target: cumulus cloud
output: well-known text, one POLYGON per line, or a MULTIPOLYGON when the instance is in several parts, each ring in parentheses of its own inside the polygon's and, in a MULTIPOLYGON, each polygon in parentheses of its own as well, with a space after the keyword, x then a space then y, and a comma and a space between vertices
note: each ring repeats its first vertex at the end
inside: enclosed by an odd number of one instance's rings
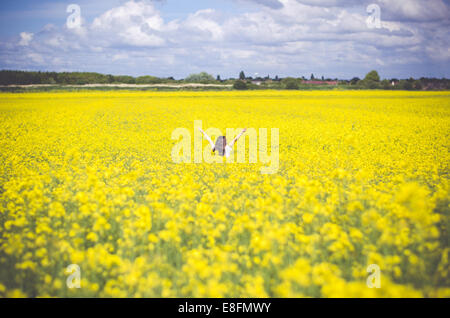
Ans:
POLYGON ((383 18, 396 21, 415 21, 419 22, 430 21, 445 20, 449 21, 450 17, 450 12, 448 6, 441 0, 429 0, 425 1, 421 0, 398 0, 394 1, 388 0, 378 0, 381 10, 383 18))
POLYGON ((181 28, 190 39, 194 37, 198 40, 215 40, 215 41, 223 39, 224 33, 221 25, 219 21, 220 17, 215 10, 211 9, 203 9, 205 10, 200 10, 192 14, 189 14, 185 21, 182 22, 181 28))
POLYGON ((129 1, 123 5, 109 10, 100 16, 95 18, 90 28, 91 32, 113 45, 120 45, 122 44, 134 46, 160 46, 164 45, 165 41, 161 34, 164 28, 163 20, 159 13, 151 3, 129 1))
POLYGON ((24 46, 30 45, 29 44, 33 38, 34 33, 22 32, 20 34, 20 38, 19 45, 24 46))
POLYGON ((278 9, 282 7, 283 7, 283 3, 281 1, 277 0, 245 0, 245 1, 254 3, 266 6, 273 9, 278 9))
POLYGON ((44 59, 42 55, 37 53, 29 53, 27 56, 31 61, 36 63, 40 64, 44 63, 44 59))

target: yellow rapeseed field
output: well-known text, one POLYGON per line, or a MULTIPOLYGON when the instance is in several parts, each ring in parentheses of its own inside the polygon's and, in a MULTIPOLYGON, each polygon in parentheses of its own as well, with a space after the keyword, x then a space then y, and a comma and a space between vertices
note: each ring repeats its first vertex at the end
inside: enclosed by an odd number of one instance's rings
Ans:
POLYGON ((412 297, 450 297, 449 246, 449 174, 450 92, 325 91, 321 92, 254 91, 242 92, 121 92, 97 92, 0 94, 0 296, 7 297, 412 297), (170 152, 177 141, 170 138, 174 128, 185 127, 194 133, 194 120, 202 120, 203 128, 279 128, 279 168, 276 174, 261 174, 261 163, 173 163, 170 152), (369 264, 377 264, 380 269, 380 288, 368 288, 369 264), (72 274, 67 268, 71 263, 79 266, 80 288, 69 288, 72 274))

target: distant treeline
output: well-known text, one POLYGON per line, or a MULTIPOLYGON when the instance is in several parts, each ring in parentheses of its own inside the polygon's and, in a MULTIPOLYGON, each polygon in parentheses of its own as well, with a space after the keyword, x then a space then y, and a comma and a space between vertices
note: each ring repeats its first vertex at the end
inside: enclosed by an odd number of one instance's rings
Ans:
POLYGON ((141 77, 106 75, 98 73, 88 72, 42 72, 22 71, 2 70, 0 73, 0 85, 19 85, 42 84, 80 85, 87 84, 112 84, 116 83, 131 84, 154 84, 174 82, 174 78, 165 78, 165 79, 152 76, 141 76, 141 77))
POLYGON ((356 77, 349 81, 345 81, 345 84, 350 84, 357 88, 368 89, 380 89, 389 90, 393 89, 406 90, 450 90, 450 80, 445 78, 440 79, 434 78, 425 78, 423 77, 419 79, 410 78, 408 79, 385 79, 381 80, 376 70, 372 70, 366 75, 364 79, 360 79, 356 77))
POLYGON ((381 79, 376 70, 370 72, 362 79, 355 77, 350 80, 328 79, 316 79, 312 73, 309 81, 304 77, 300 77, 296 78, 292 77, 280 78, 276 75, 273 79, 270 76, 254 78, 250 77, 246 77, 243 71, 240 72, 238 79, 231 78, 225 80, 221 79, 219 74, 216 78, 205 72, 190 75, 184 79, 176 81, 173 77, 161 78, 153 76, 145 76, 135 77, 123 75, 108 75, 91 72, 40 72, 5 70, 0 70, 0 85, 24 85, 39 84, 62 85, 107 84, 149 84, 182 83, 227 84, 233 84, 233 89, 329 89, 337 86, 342 89, 379 89, 390 90, 394 89, 405 90, 450 90, 450 80, 445 78, 440 79, 436 78, 404 79, 381 79))

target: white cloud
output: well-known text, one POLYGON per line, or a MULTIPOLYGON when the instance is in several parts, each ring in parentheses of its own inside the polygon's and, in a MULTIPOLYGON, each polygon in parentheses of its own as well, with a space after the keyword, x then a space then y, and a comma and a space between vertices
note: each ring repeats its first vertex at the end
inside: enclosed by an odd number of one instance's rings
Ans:
POLYGON ((138 2, 130 1, 120 6, 109 10, 100 16, 95 18, 90 28, 90 31, 102 38, 106 45, 128 45, 141 47, 144 46, 162 46, 166 42, 160 34, 164 29, 164 23, 159 13, 150 2, 138 2))
POLYGON ((57 57, 56 57, 52 59, 52 64, 56 66, 59 66, 64 64, 64 62, 61 58, 57 57))
POLYGON ((115 61, 123 59, 127 59, 129 57, 128 54, 124 53, 117 53, 119 54, 114 54, 112 58, 112 61, 115 61))
POLYGON ((20 38, 19 45, 24 46, 28 46, 31 41, 32 41, 34 33, 22 32, 20 34, 20 38))
POLYGON ((42 55, 37 53, 29 53, 27 56, 31 61, 38 64, 42 64, 44 63, 44 59, 42 55))
POLYGON ((224 35, 221 25, 217 22, 218 16, 214 10, 210 9, 204 9, 189 15, 185 21, 183 22, 181 27, 187 36, 191 37, 197 34, 201 39, 205 40, 209 39, 217 41, 222 39, 224 35))
POLYGON ((450 12, 448 6, 441 0, 398 0, 394 1, 390 0, 378 0, 379 5, 380 3, 382 17, 392 20, 401 21, 417 21, 421 22, 426 21, 433 21, 446 19, 447 21, 450 17, 450 12))
POLYGON ((252 2, 261 5, 269 7, 273 9, 278 9, 282 7, 283 5, 281 1, 277 0, 245 0, 243 1, 252 2))
POLYGON ((449 61, 450 59, 450 48, 446 47, 448 48, 437 46, 429 46, 431 47, 427 47, 426 50, 427 54, 433 59, 443 61, 449 61))

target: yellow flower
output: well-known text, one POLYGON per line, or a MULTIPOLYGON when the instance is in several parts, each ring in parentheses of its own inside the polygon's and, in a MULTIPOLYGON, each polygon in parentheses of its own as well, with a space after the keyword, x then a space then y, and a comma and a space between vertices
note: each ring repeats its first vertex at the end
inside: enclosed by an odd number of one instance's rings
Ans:
POLYGON ((90 232, 86 237, 86 239, 93 242, 97 242, 98 238, 97 234, 93 232, 90 232))
POLYGON ((314 216, 313 215, 309 213, 304 213, 306 214, 303 214, 302 218, 305 224, 310 224, 313 220, 314 216))

